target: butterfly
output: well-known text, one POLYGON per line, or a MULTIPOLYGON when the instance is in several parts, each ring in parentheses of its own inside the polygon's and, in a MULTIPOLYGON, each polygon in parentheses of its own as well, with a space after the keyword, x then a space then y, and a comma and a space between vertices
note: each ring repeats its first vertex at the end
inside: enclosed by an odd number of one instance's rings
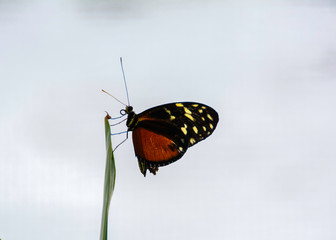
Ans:
MULTIPOLYGON (((141 172, 145 177, 147 170, 155 175, 159 168, 172 163, 179 159, 184 155, 188 148, 203 140, 212 134, 216 127, 219 120, 218 113, 212 108, 203 104, 195 102, 178 102, 165 104, 151 108, 137 115, 130 104, 122 61, 122 58, 120 58, 121 67, 128 101, 127 105, 119 100, 114 96, 103 90, 102 91, 106 93, 122 104, 126 107, 120 111, 121 116, 114 119, 127 115, 126 127, 128 127, 127 132, 132 131, 132 136, 135 154, 138 159, 138 163, 141 172)), ((129 137, 126 133, 126 138, 123 142, 129 137)))
POLYGON ((141 172, 145 177, 147 170, 155 175, 159 168, 172 163, 179 159, 184 155, 188 148, 203 140, 212 134, 216 127, 219 120, 218 113, 212 108, 203 104, 195 102, 178 102, 161 105, 151 108, 139 114, 134 113, 132 106, 126 106, 124 113, 128 115, 126 124, 128 131, 132 131, 132 136, 135 154, 138 159, 138 163, 141 172))

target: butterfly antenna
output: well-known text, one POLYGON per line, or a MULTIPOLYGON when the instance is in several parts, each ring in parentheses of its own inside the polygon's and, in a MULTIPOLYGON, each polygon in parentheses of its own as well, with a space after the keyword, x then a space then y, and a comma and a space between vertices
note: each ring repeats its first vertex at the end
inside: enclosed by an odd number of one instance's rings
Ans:
POLYGON ((122 57, 120 57, 120 62, 123 75, 124 82, 127 96, 128 104, 129 107, 130 105, 129 96, 126 82, 124 70, 123 68, 122 57))
POLYGON ((126 104, 122 102, 118 99, 109 93, 102 89, 102 91, 112 97, 120 103, 124 105, 124 106, 128 106, 126 104))

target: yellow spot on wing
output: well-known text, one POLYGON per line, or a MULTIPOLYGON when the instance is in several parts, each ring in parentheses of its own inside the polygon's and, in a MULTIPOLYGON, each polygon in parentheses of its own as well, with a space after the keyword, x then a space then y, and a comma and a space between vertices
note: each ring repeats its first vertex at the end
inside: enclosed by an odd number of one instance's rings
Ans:
POLYGON ((182 131, 184 135, 187 135, 187 131, 186 127, 181 127, 181 131, 182 131))
POLYGON ((170 120, 174 120, 175 118, 175 116, 171 115, 171 111, 169 109, 165 108, 165 110, 170 116, 170 120))
POLYGON ((184 115, 191 120, 194 121, 194 119, 190 114, 186 113, 184 115))
POLYGON ((198 106, 198 104, 194 104, 191 106, 196 107, 198 106))
POLYGON ((207 116, 212 122, 213 120, 213 119, 208 113, 207 116))
POLYGON ((198 133, 198 130, 196 126, 193 126, 193 129, 196 134, 198 133))
POLYGON ((188 108, 184 107, 184 109, 185 113, 190 114, 191 114, 191 112, 188 108))
POLYGON ((176 103, 175 105, 178 107, 183 107, 185 106, 181 103, 176 103))
POLYGON ((206 131, 206 127, 204 126, 203 125, 203 130, 206 131))
POLYGON ((200 114, 201 113, 204 111, 201 109, 198 110, 200 114))
POLYGON ((209 126, 212 130, 213 128, 213 126, 210 122, 209 126))
POLYGON ((190 138, 190 143, 193 144, 196 142, 194 138, 190 138))

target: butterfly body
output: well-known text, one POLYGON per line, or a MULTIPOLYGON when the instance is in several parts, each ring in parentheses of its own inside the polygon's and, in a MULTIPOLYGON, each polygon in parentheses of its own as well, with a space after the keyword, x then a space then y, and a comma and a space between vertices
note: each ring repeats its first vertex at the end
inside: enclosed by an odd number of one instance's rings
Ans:
POLYGON ((217 125, 219 119, 216 111, 210 107, 200 103, 192 102, 177 102, 162 105, 148 109, 139 114, 135 114, 132 106, 127 106, 125 111, 128 115, 127 122, 128 131, 133 131, 132 135, 135 153, 138 159, 140 170, 145 177, 147 169, 155 175, 159 167, 167 165, 181 158, 186 153, 187 149, 212 134, 217 125))

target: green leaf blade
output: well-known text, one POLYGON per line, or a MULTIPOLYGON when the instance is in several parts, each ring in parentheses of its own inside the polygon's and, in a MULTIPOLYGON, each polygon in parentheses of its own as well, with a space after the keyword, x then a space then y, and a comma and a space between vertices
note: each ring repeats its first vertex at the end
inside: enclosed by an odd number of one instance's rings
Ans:
POLYGON ((111 117, 107 114, 104 120, 105 126, 105 132, 106 154, 106 164, 105 171, 104 192, 103 207, 102 216, 100 236, 100 240, 107 240, 108 220, 108 216, 110 204, 115 185, 116 171, 115 167, 115 163, 111 139, 111 134, 110 125, 108 121, 111 117))

